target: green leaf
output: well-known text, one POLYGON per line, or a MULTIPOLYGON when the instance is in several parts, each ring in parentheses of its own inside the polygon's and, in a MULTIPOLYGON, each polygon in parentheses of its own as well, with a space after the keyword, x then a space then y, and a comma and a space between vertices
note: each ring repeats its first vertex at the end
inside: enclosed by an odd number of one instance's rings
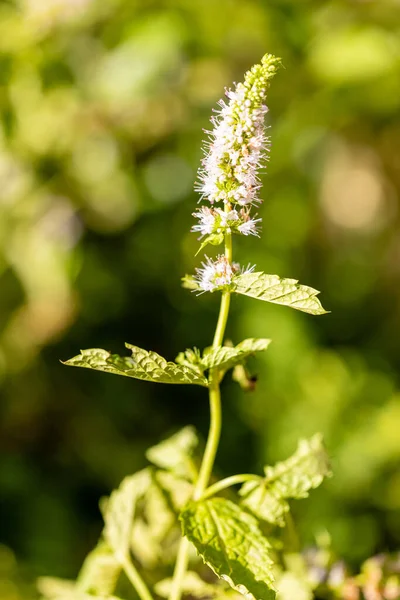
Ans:
POLYGON ((258 339, 250 338, 244 340, 235 347, 224 346, 220 346, 216 348, 211 347, 205 350, 202 359, 202 364, 205 370, 216 367, 227 370, 244 361, 247 357, 256 352, 266 350, 272 340, 266 339, 258 339))
POLYGON ((319 486, 325 477, 331 475, 329 461, 320 434, 316 434, 309 440, 301 440, 295 453, 285 461, 277 463, 274 467, 265 467, 265 477, 261 483, 250 481, 244 484, 239 493, 243 497, 242 504, 252 511, 258 517, 276 525, 285 526, 284 516, 289 510, 287 499, 292 498, 298 499, 307 497, 310 490, 319 486))
POLYGON ((77 587, 80 591, 102 596, 106 596, 113 593, 116 587, 121 571, 121 566, 115 557, 110 547, 102 540, 87 556, 78 575, 77 582, 77 587))
POLYGON ((177 523, 177 516, 173 508, 169 498, 155 477, 155 473, 152 473, 152 482, 142 499, 134 518, 130 540, 132 552, 141 565, 148 569, 153 569, 160 562, 161 558, 164 539, 177 523))
POLYGON ((148 460, 160 468, 172 471, 177 475, 185 478, 191 480, 195 479, 197 472, 193 460, 194 453, 199 443, 195 428, 191 426, 187 426, 169 438, 154 446, 147 450, 146 455, 148 460))
POLYGON ((273 303, 284 305, 315 315, 327 314, 316 297, 319 292, 312 288, 299 284, 297 280, 293 279, 283 279, 276 275, 268 275, 262 272, 244 273, 235 278, 234 292, 273 303))
POLYGON ((92 349, 82 350, 80 354, 64 362, 65 365, 87 368, 153 382, 176 384, 195 384, 207 387, 207 379, 195 369, 183 365, 179 365, 173 362, 168 362, 162 357, 154 352, 150 352, 132 345, 126 343, 126 347, 130 349, 132 353, 132 357, 122 357, 102 349, 92 349))
POLYGON ((177 515, 183 507, 188 502, 192 495, 193 488, 192 484, 170 472, 164 471, 157 471, 155 474, 155 478, 165 492, 169 496, 171 504, 177 515))
POLYGON ((138 501, 147 491, 151 483, 151 473, 149 469, 145 469, 141 471, 125 478, 120 485, 118 489, 113 491, 107 501, 102 503, 102 509, 105 525, 103 532, 104 537, 117 558, 121 563, 129 554, 132 528, 138 501))
POLYGON ((260 530, 257 519, 229 500, 222 498, 214 498, 190 503, 182 510, 181 517, 183 532, 194 545, 205 563, 221 578, 227 582, 232 588, 244 595, 250 600, 271 600, 275 598, 274 581, 272 570, 272 560, 270 556, 270 545, 260 530))
POLYGON ((193 291, 199 289, 199 286, 193 275, 186 274, 186 275, 181 278, 183 288, 188 289, 193 291))
POLYGON ((183 505, 187 503, 192 495, 193 485, 186 480, 178 477, 170 471, 157 470, 151 472, 151 484, 142 497, 135 512, 131 536, 131 549, 136 559, 147 569, 152 569, 161 564, 170 564, 176 554, 177 544, 180 537, 180 529, 178 521, 178 515, 183 505))
POLYGON ((201 353, 196 347, 192 349, 187 349, 183 352, 179 353, 175 360, 179 365, 183 365, 195 370, 197 370, 202 375, 204 370, 201 364, 201 353))
POLYGON ((40 577, 37 581, 37 588, 44 598, 51 600, 73 600, 76 594, 77 600, 87 595, 85 594, 76 593, 76 581, 65 580, 51 577, 40 577))
POLYGON ((204 239, 195 255, 196 257, 208 244, 215 245, 220 245, 224 240, 224 233, 214 233, 209 235, 204 239))

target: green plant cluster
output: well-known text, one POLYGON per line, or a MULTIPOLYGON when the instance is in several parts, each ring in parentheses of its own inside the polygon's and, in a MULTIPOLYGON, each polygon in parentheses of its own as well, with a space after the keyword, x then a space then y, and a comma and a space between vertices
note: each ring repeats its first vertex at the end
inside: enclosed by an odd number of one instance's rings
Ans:
POLYGON ((265 467, 265 476, 247 475, 238 495, 229 488, 232 483, 240 483, 240 475, 235 479, 220 480, 212 484, 198 501, 191 500, 201 460, 198 437, 193 427, 186 427, 175 435, 148 450, 147 457, 154 465, 124 479, 118 489, 100 502, 105 524, 98 546, 87 556, 76 582, 49 578, 39 579, 39 588, 46 600, 88 600, 95 597, 111 600, 123 594, 124 582, 118 582, 123 572, 144 600, 152 598, 151 592, 138 574, 138 566, 159 597, 171 597, 172 581, 168 576, 176 558, 181 529, 197 550, 198 556, 192 556, 190 570, 185 573, 181 582, 181 595, 203 598, 244 596, 269 600, 275 598, 276 580, 281 578, 279 566, 282 559, 282 536, 278 530, 285 526, 289 510, 288 499, 307 497, 310 490, 318 486, 330 472, 329 464, 320 436, 301 441, 296 452, 288 459, 272 467, 265 467), (212 570, 205 569, 204 564, 212 570))
MULTIPOLYGON (((268 348, 270 339, 247 339, 235 346, 223 344, 228 320, 231 294, 236 292, 265 301, 284 305, 313 314, 326 313, 316 296, 319 292, 296 282, 248 270, 234 275, 232 232, 228 226, 222 233, 226 253, 214 262, 210 259, 197 271, 203 274, 192 282, 191 288, 221 292, 220 310, 212 346, 201 352, 196 349, 180 353, 175 362, 168 362, 158 354, 127 344, 133 355, 122 357, 97 348, 82 351, 64 364, 121 375, 156 383, 200 385, 209 389, 210 425, 204 453, 196 457, 198 439, 195 430, 188 427, 147 452, 148 459, 161 469, 146 469, 125 478, 118 489, 101 502, 104 521, 104 529, 99 543, 86 559, 76 583, 48 578, 38 583, 46 599, 53 600, 87 600, 96 596, 108 600, 114 600, 120 572, 124 572, 141 600, 153 600, 154 592, 162 596, 165 588, 169 588, 168 600, 180 600, 183 594, 194 595, 185 588, 188 577, 197 580, 201 596, 218 597, 227 593, 226 586, 251 600, 274 600, 277 590, 274 570, 277 562, 272 553, 280 545, 273 533, 273 527, 284 527, 289 511, 288 498, 306 498, 310 490, 319 486, 330 470, 320 435, 301 441, 295 454, 287 460, 265 470, 264 477, 248 474, 236 475, 210 483, 221 436, 222 412, 220 385, 228 370, 240 367, 244 369, 248 356, 268 348), (218 578, 214 586, 189 569, 191 547, 218 578), (217 496, 234 484, 242 484, 236 500, 217 496), (159 579, 159 562, 174 565, 172 578, 159 579), (147 578, 143 573, 146 562, 143 555, 150 561, 153 570, 147 578), (148 586, 148 577, 155 578, 154 591, 148 586)), ((264 139, 264 112, 247 97, 249 89, 264 101, 269 80, 275 73, 276 58, 266 54, 260 63, 245 75, 245 84, 237 84, 235 92, 226 92, 231 101, 228 106, 221 102, 223 109, 221 122, 214 121, 215 139, 209 155, 203 162, 204 194, 209 193, 213 204, 215 189, 224 203, 224 213, 232 214, 232 201, 228 193, 233 189, 238 203, 250 194, 251 202, 258 201, 254 195, 258 193, 257 172, 261 159, 260 149, 264 139), (248 124, 250 134, 246 138, 241 132, 248 124)), ((187 288, 188 277, 183 281, 187 288)), ((287 548, 282 544, 281 553, 287 548)))

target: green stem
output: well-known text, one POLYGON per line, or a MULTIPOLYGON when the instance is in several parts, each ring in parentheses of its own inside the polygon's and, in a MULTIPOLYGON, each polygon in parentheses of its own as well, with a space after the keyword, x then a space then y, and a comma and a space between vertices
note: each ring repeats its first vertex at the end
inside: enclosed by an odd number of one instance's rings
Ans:
MULTIPOLYGON (((219 443, 221 428, 221 400, 219 382, 219 368, 210 369, 209 378, 210 426, 205 450, 200 469, 198 478, 196 482, 193 494, 193 500, 196 501, 202 497, 207 487, 212 472, 219 443)), ((169 600, 180 600, 182 592, 182 582, 188 566, 190 542, 183 536, 179 548, 173 578, 169 600)), ((230 303, 230 290, 222 292, 220 310, 213 342, 213 348, 222 345, 229 313, 230 303)), ((225 235, 225 255, 229 262, 232 262, 232 236, 230 232, 225 235)))
POLYGON ((146 584, 140 575, 136 568, 129 559, 128 557, 124 557, 121 561, 121 564, 128 578, 132 584, 141 600, 154 600, 146 584))
POLYGON ((221 427, 221 400, 218 378, 218 370, 215 369, 216 373, 210 374, 211 381, 209 389, 210 410, 211 414, 210 427, 206 446, 198 478, 193 495, 193 500, 198 500, 203 494, 208 484, 212 472, 220 437, 221 427))
POLYGON ((214 348, 222 344, 226 326, 229 313, 230 301, 230 292, 225 290, 222 294, 220 309, 218 320, 214 337, 213 344, 214 348))
MULTIPOLYGON (((231 292, 228 290, 222 293, 220 309, 218 320, 213 341, 213 346, 214 348, 222 345, 229 313, 231 292)), ((229 262, 232 262, 232 234, 228 232, 225 236, 225 255, 229 262)))
POLYGON ((201 501, 208 498, 231 486, 249 481, 261 481, 263 478, 260 476, 252 474, 238 474, 226 478, 217 482, 206 489, 201 497, 201 501))
POLYGON ((181 587, 182 587, 183 579, 187 569, 189 558, 190 541, 186 537, 182 537, 179 547, 170 591, 169 600, 180 600, 182 592, 181 587))
POLYGON ((301 547, 295 524, 292 516, 290 511, 285 514, 285 519, 287 527, 286 529, 288 541, 288 545, 291 551, 296 553, 300 551, 300 547, 301 547))

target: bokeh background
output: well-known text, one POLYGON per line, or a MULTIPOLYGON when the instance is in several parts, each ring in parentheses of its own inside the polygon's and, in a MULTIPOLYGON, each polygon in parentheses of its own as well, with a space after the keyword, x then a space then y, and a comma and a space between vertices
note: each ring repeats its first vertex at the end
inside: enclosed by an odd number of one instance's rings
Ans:
POLYGON ((212 108, 225 89, 267 51, 282 57, 284 67, 272 84, 269 97, 272 150, 263 189, 263 238, 236 240, 235 254, 244 264, 255 263, 261 270, 295 278, 322 291, 323 304, 332 314, 319 318, 244 298, 235 298, 228 334, 236 344, 244 337, 272 337, 271 349, 251 365, 260 378, 256 392, 245 394, 231 381, 224 382, 224 428, 217 468, 226 475, 260 469, 265 462, 284 458, 294 450, 298 438, 323 431, 336 476, 294 509, 303 544, 312 543, 314 534, 327 529, 335 551, 354 565, 375 552, 400 546, 400 247, 400 3, 396 0, 28 0, 17 2, 2 0, 0 7, 0 490, 0 597, 4 600, 30 600, 35 597, 33 581, 39 575, 74 577, 86 552, 94 545, 101 527, 98 499, 117 485, 123 476, 145 465, 144 448, 185 424, 194 423, 205 436, 209 422, 205 390, 152 384, 62 366, 59 361, 75 355, 80 348, 99 346, 120 353, 126 340, 172 358, 185 347, 210 345, 218 308, 218 294, 198 297, 180 288, 180 277, 199 264, 197 237, 189 232, 197 199, 192 187, 201 156, 201 142, 212 108))

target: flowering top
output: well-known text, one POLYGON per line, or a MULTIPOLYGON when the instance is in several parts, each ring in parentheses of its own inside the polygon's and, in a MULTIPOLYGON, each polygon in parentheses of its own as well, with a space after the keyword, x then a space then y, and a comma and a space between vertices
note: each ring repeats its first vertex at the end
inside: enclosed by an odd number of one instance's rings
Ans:
MULTIPOLYGON (((266 158, 269 140, 265 133, 264 119, 267 109, 265 102, 268 87, 277 70, 279 59, 267 53, 262 59, 260 64, 253 66, 246 74, 243 82, 236 85, 234 90, 226 90, 227 101, 220 100, 218 113, 211 119, 214 128, 210 132, 196 187, 201 194, 201 200, 207 200, 209 204, 201 207, 193 214, 199 222, 192 227, 192 231, 198 232, 203 239, 200 250, 208 244, 218 245, 230 239, 232 233, 258 236, 259 224, 262 220, 251 213, 252 206, 260 202, 259 193, 261 183, 257 171, 266 158)), ((196 283, 202 291, 228 290, 233 288, 235 276, 240 272, 239 266, 231 263, 231 250, 228 258, 220 256, 214 261, 208 258, 201 269, 197 269, 196 283)))
POLYGON ((271 55, 265 55, 260 63, 246 73, 244 82, 237 84, 235 90, 227 90, 228 104, 223 100, 219 101, 220 108, 218 116, 211 119, 214 128, 210 135, 210 140, 199 174, 198 192, 212 204, 220 201, 241 206, 247 206, 259 201, 258 194, 260 183, 256 172, 265 156, 268 140, 264 130, 264 116, 268 109, 264 103, 269 82, 276 72, 279 59, 271 55))

